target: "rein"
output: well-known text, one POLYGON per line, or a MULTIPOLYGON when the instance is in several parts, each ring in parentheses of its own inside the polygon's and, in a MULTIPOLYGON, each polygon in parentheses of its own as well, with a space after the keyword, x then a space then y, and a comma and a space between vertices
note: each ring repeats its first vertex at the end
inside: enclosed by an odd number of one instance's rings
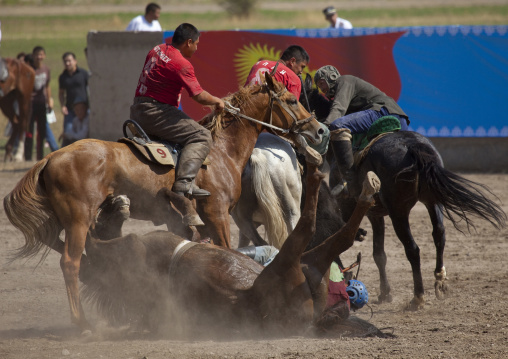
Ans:
MULTIPOLYGON (((284 95, 287 90, 285 87, 279 94, 269 89, 270 99, 270 123, 266 123, 245 115, 241 113, 239 108, 232 106, 229 102, 225 101, 225 110, 232 114, 242 118, 262 125, 267 127, 281 132, 285 134, 292 133, 299 134, 298 128, 307 123, 311 121, 316 117, 312 114, 307 118, 300 120, 298 120, 296 116, 280 98, 280 96, 284 95), (289 114, 293 120, 293 123, 289 129, 285 129, 272 125, 273 101, 274 99, 278 102, 279 106, 289 114)), ((265 83, 264 86, 268 86, 265 83)))

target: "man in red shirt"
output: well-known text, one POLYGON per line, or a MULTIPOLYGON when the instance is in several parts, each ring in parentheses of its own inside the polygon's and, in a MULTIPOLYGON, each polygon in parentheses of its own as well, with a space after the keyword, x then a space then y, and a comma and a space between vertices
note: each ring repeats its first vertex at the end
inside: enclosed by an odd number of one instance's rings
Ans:
POLYGON ((180 103, 182 90, 185 89, 194 100, 201 104, 214 106, 219 111, 224 109, 224 103, 220 98, 213 96, 206 91, 202 89, 196 78, 192 64, 188 60, 196 52, 200 34, 196 27, 191 24, 183 23, 177 27, 174 33, 171 45, 167 44, 158 45, 148 53, 135 93, 134 103, 130 109, 130 117, 138 123, 148 135, 154 135, 166 140, 180 144, 183 148, 176 170, 175 182, 172 189, 176 193, 197 198, 209 196, 209 192, 196 186, 194 180, 202 164, 209 152, 212 141, 211 132, 178 109, 180 103))
POLYGON ((276 80, 284 84, 288 91, 294 94, 299 100, 301 92, 301 81, 299 76, 308 64, 309 60, 309 55, 303 47, 296 45, 290 45, 283 53, 281 57, 278 61, 260 60, 253 66, 247 78, 245 85, 261 84, 261 75, 268 72, 276 71, 273 75, 276 80))

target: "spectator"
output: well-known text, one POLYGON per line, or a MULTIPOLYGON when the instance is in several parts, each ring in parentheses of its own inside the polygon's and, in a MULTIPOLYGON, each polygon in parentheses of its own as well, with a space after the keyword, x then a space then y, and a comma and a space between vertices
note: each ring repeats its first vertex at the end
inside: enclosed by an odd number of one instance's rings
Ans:
POLYGON ((354 28, 350 21, 338 17, 336 8, 332 6, 328 6, 330 7, 326 7, 323 11, 326 20, 330 22, 330 27, 336 29, 350 29, 354 28))
POLYGON ((36 46, 32 51, 33 61, 33 66, 35 70, 35 77, 34 88, 32 94, 32 103, 31 116, 28 130, 25 141, 25 160, 32 161, 33 143, 35 124, 37 124, 37 139, 36 143, 37 157, 37 161, 43 158, 43 146, 47 133, 47 121, 46 116, 47 112, 51 111, 53 107, 53 99, 51 95, 51 90, 49 85, 50 81, 50 70, 44 63, 46 56, 44 48, 40 46, 36 46))
POLYGON ((74 100, 73 107, 73 111, 75 114, 71 125, 69 128, 65 129, 64 133, 59 137, 68 144, 70 144, 79 140, 87 138, 89 133, 89 116, 87 100, 84 98, 78 97, 74 100))
MULTIPOLYGON (((67 52, 63 54, 62 58, 65 69, 59 77, 59 100, 64 118, 64 124, 63 133, 68 132, 72 126, 73 119, 76 115, 73 110, 73 105, 76 99, 79 98, 85 99, 88 108, 88 86, 89 72, 77 66, 77 62, 75 54, 71 52, 67 52)), ((65 139, 62 143, 62 147, 69 144, 65 139)))
POLYGON ((145 9, 145 15, 140 15, 131 20, 126 29, 126 31, 162 31, 161 25, 158 20, 160 16, 161 8, 158 4, 154 3, 149 3, 145 9))

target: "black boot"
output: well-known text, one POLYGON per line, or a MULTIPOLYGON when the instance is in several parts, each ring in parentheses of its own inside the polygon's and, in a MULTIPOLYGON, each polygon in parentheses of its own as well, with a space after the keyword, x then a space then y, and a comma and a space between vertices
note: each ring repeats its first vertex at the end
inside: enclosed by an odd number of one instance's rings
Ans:
POLYGON ((336 195, 341 192, 346 191, 343 193, 352 196, 353 194, 353 189, 355 182, 355 173, 353 168, 354 162, 350 130, 346 129, 340 129, 331 132, 331 139, 330 144, 341 175, 342 181, 343 183, 338 185, 332 189, 332 193, 336 195))
POLYGON ((181 195, 185 195, 196 199, 210 196, 210 192, 200 188, 194 184, 194 180, 205 159, 209 152, 209 148, 201 143, 192 143, 184 147, 181 154, 176 171, 176 179, 173 185, 172 191, 181 195))

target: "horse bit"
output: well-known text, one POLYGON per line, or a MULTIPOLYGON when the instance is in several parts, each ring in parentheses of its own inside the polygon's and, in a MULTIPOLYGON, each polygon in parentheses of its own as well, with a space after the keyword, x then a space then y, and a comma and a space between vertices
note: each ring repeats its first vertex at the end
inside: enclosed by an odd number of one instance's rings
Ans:
POLYGON ((268 88, 267 84, 265 82, 264 86, 266 86, 269 91, 270 95, 270 123, 266 123, 240 113, 240 109, 232 106, 229 102, 225 101, 225 110, 232 114, 237 116, 262 125, 267 127, 281 132, 285 134, 290 133, 300 134, 298 129, 305 124, 311 121, 316 117, 312 114, 307 118, 300 120, 297 119, 295 113, 289 109, 287 105, 280 99, 280 96, 283 96, 287 90, 285 87, 281 92, 277 93, 272 90, 268 88), (278 102, 279 106, 289 114, 294 121, 289 129, 284 129, 273 125, 272 123, 273 101, 274 99, 278 102))

